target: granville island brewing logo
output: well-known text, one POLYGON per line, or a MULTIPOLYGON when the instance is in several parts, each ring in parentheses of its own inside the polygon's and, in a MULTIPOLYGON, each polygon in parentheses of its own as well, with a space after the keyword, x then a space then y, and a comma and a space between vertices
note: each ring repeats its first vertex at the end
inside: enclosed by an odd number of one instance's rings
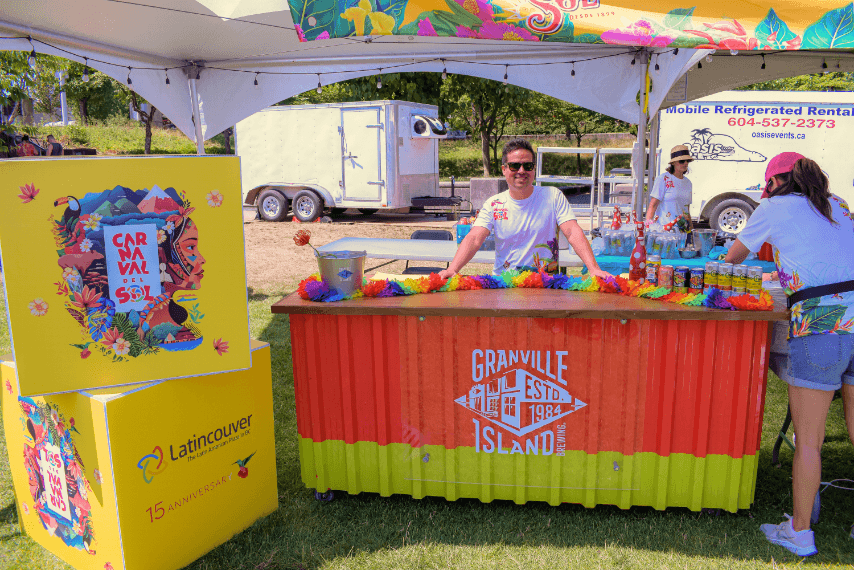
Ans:
POLYGON ((502 432, 474 418, 476 451, 504 453, 563 454, 565 439, 565 424, 557 425, 557 435, 551 430, 544 430, 530 437, 524 437, 588 405, 571 394, 563 387, 568 382, 562 377, 567 368, 562 362, 568 351, 502 350, 474 350, 472 352, 472 379, 474 384, 466 394, 457 398, 455 402, 513 435, 509 452, 505 448, 502 432))

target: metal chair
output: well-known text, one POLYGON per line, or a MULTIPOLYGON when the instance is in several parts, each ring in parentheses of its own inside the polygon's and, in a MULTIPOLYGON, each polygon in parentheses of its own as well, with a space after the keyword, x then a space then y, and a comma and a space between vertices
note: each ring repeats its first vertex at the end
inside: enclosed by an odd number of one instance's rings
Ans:
MULTIPOLYGON (((454 239, 452 232, 445 230, 416 230, 411 234, 410 239, 445 241, 453 241, 454 239)), ((436 267, 416 266, 410 267, 408 259, 405 268, 402 274, 408 275, 413 274, 428 275, 432 273, 436 273, 441 270, 441 267, 436 267)), ((450 264, 446 263, 446 269, 450 264)))

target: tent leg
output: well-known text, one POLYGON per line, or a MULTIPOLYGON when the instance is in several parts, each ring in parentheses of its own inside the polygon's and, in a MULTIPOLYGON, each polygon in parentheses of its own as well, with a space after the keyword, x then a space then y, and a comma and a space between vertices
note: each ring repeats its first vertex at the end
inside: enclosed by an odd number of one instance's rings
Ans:
MULTIPOLYGON (((658 153, 660 117, 660 113, 656 113, 652 120, 650 125, 649 140, 650 140, 648 161, 649 183, 651 187, 658 169, 657 163, 658 161, 658 153)), ((644 211, 648 205, 648 199, 643 201, 643 209, 640 211, 644 211)))
POLYGON ((191 73, 188 79, 191 101, 191 106, 193 114, 193 119, 195 130, 195 134, 197 150, 197 155, 205 155, 204 146, 204 140, 202 132, 200 114, 196 85, 196 80, 191 73))
POLYGON ((648 96, 646 77, 648 69, 649 54, 644 50, 640 52, 640 91, 641 95, 640 102, 640 110, 638 128, 637 143, 633 157, 633 169, 636 181, 635 186, 635 193, 633 201, 635 210, 638 220, 643 220, 643 197, 644 179, 646 158, 645 151, 646 145, 647 123, 648 118, 645 106, 648 96))

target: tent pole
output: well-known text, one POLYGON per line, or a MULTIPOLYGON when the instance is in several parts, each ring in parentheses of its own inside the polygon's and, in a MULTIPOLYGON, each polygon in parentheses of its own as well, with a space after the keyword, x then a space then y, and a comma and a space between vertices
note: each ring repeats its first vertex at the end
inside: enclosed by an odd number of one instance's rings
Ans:
POLYGON ((193 119, 195 130, 195 134, 197 150, 197 155, 205 155, 204 146, 204 140, 201 126, 200 111, 197 94, 196 84, 196 80, 192 73, 188 77, 191 102, 191 106, 193 114, 193 119))
POLYGON ((645 152, 647 128, 647 111, 644 106, 648 96, 646 77, 648 70, 648 63, 649 57, 646 50, 641 50, 638 55, 640 56, 640 108, 637 139, 633 159, 633 169, 636 179, 635 184, 634 207, 638 220, 643 220, 643 215, 644 178, 646 158, 645 152))
MULTIPOLYGON (((658 151, 660 123, 660 112, 658 112, 652 119, 650 126, 650 132, 649 136, 650 144, 648 161, 649 183, 650 187, 651 187, 658 169, 657 163, 658 161, 658 151)), ((644 200, 644 210, 647 206, 648 200, 644 200)))

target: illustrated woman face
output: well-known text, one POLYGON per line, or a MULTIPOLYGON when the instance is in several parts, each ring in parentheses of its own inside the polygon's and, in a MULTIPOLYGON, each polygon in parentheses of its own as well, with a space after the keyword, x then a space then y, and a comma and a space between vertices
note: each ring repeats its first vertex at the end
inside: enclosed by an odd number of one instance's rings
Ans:
POLYGON ((173 264, 178 271, 181 281, 179 286, 186 289, 196 290, 200 288, 200 282, 204 275, 203 267, 205 260, 198 248, 198 229, 192 220, 188 219, 185 224, 183 232, 174 243, 173 247, 179 263, 173 264))

